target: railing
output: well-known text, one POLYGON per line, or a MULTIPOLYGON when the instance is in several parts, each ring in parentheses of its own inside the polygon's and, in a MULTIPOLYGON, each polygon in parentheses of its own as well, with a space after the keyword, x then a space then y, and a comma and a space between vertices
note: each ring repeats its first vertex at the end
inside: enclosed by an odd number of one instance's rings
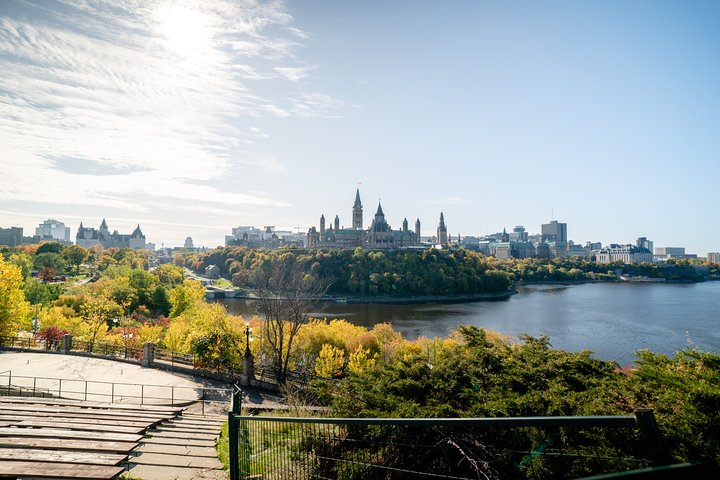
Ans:
MULTIPOLYGON (((203 364, 196 355, 155 348, 153 352, 153 362, 159 364, 187 370, 194 374, 199 375, 216 374, 210 376, 214 378, 219 374, 226 380, 233 382, 240 377, 240 370, 232 367, 224 366, 210 366, 203 364)), ((108 357, 140 364, 144 358, 144 349, 104 342, 93 342, 72 340, 71 345, 71 352, 82 355, 108 357)), ((54 340, 49 342, 38 340, 34 337, 0 336, 0 347, 6 347, 23 350, 60 351, 62 343, 54 340)), ((255 377, 261 385, 270 387, 279 385, 272 366, 257 364, 255 370, 255 377)), ((312 376, 308 373, 289 371, 286 376, 286 381, 299 385, 306 384, 312 376)))
POLYGON ((0 394, 16 396, 39 397, 52 397, 85 401, 138 404, 143 405, 183 405, 192 402, 201 402, 203 415, 207 404, 215 403, 222 404, 227 404, 230 399, 232 390, 227 388, 193 387, 166 385, 139 384, 39 377, 13 375, 11 371, 0 372, 0 394))
POLYGON ((241 416, 236 401, 229 415, 230 478, 299 479, 402 479, 406 478, 485 479, 495 478, 510 479, 578 478, 612 472, 626 472, 667 463, 652 411, 639 411, 634 415, 581 417, 461 418, 432 419, 305 418, 241 416))

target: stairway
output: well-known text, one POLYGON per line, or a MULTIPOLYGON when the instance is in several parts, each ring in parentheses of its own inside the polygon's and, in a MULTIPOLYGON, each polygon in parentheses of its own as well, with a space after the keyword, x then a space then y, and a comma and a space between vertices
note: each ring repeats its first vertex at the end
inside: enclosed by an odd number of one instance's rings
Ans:
POLYGON ((180 480, 203 479, 222 479, 228 477, 217 457, 216 443, 223 423, 226 421, 226 417, 219 415, 204 415, 186 412, 179 416, 164 422, 154 429, 148 431, 147 435, 140 441, 140 445, 132 452, 128 462, 128 470, 131 477, 146 480, 160 480, 173 479, 180 480))

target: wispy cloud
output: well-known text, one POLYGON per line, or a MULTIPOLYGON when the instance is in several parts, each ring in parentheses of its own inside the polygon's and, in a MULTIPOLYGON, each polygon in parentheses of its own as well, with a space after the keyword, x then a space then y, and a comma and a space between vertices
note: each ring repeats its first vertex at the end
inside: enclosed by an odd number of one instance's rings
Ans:
POLYGON ((309 36, 296 27, 283 2, 219 0, 191 3, 159 0, 29 1, 5 5, 0 14, 0 152, 5 173, 0 181, 0 199, 71 205, 88 204, 139 211, 163 207, 158 199, 222 214, 228 206, 258 205, 282 207, 289 204, 267 195, 224 190, 212 183, 229 175, 240 164, 258 172, 275 175, 288 171, 281 161, 264 152, 247 151, 254 139, 268 138, 266 133, 250 128, 252 119, 267 116, 339 116, 345 102, 317 93, 297 93, 298 81, 310 78, 311 68, 296 60, 297 51, 309 36), (272 90, 256 88, 256 82, 275 82, 272 90))
POLYGON ((310 72, 316 67, 275 67, 274 70, 281 76, 289 80, 294 82, 298 82, 302 80, 311 76, 310 72))

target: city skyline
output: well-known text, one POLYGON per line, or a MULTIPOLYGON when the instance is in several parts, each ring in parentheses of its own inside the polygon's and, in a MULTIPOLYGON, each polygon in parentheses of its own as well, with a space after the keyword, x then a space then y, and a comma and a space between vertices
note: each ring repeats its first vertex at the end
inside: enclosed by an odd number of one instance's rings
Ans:
POLYGON ((421 219, 424 237, 434 233, 442 210, 451 235, 485 235, 522 225, 535 234, 552 218, 568 224, 568 238, 576 242, 629 243, 644 235, 660 246, 681 246, 701 256, 720 249, 720 231, 716 210, 720 119, 719 6, 715 4, 641 1, 630 4, 558 2, 525 5, 497 2, 444 4, 429 2, 366 3, 308 2, 86 2, 56 1, 1 2, 0 12, 0 154, 5 168, 0 183, 0 227, 22 226, 29 235, 44 219, 57 218, 76 232, 78 225, 97 226, 104 216, 120 231, 132 231, 139 222, 149 242, 180 246, 189 235, 197 246, 217 246, 232 227, 251 224, 305 231, 323 214, 351 226, 352 195, 359 181, 367 214, 380 197, 389 223, 398 229, 404 217, 421 219))

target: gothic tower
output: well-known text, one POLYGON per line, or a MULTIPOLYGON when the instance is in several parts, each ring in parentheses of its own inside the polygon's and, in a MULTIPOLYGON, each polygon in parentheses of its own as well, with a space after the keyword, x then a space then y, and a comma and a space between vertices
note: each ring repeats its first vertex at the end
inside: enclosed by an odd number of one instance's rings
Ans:
POLYGON ((324 214, 322 214, 320 220, 320 229, 319 236, 320 242, 324 242, 325 240, 325 235, 326 231, 325 220, 324 214))
POLYGON ((356 190, 356 195, 353 207, 352 222, 352 228, 356 230, 363 230, 363 213, 361 199, 360 201, 359 189, 356 190))
POLYGON ((408 221, 406 217, 403 221, 402 226, 402 231, 404 232, 408 232, 408 221))
POLYGON ((336 232, 340 229, 340 222, 339 217, 337 214, 334 220, 334 228, 336 232))
POLYGON ((417 239, 418 244, 420 242, 421 234, 421 224, 419 218, 417 218, 415 224, 415 232, 417 239))
POLYGON ((439 224, 437 230, 437 240, 438 244, 442 245, 446 245, 448 243, 447 228, 445 224, 443 213, 441 212, 439 224))

